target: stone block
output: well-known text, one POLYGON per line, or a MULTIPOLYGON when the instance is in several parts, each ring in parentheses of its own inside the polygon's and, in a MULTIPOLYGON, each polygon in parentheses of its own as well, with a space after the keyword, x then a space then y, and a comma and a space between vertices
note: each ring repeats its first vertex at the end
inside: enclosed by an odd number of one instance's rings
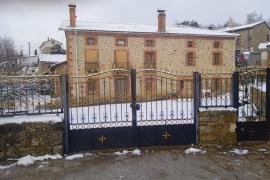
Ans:
POLYGON ((208 141, 206 142, 213 141, 217 141, 217 137, 218 138, 216 133, 201 133, 200 136, 200 141, 208 141))

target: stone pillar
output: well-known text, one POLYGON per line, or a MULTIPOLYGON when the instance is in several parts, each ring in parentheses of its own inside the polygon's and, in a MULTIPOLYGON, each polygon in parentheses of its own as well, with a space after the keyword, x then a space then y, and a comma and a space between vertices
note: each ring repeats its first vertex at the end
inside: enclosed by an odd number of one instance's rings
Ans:
POLYGON ((199 134, 199 139, 200 145, 205 146, 209 146, 214 145, 212 146, 221 145, 227 146, 230 145, 234 145, 237 143, 236 124, 238 116, 237 114, 237 110, 234 108, 229 107, 227 108, 212 108, 204 109, 206 108, 201 108, 199 113, 200 117, 199 134))

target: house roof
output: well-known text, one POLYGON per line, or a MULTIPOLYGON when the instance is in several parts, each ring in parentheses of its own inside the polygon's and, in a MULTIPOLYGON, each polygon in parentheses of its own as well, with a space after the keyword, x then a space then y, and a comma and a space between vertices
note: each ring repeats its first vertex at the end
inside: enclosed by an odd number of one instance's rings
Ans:
POLYGON ((63 62, 56 63, 50 66, 50 71, 54 71, 56 67, 60 66, 61 65, 66 65, 67 63, 67 61, 63 61, 63 62))
POLYGON ((267 49, 267 46, 270 46, 270 42, 266 42, 264 43, 260 43, 258 47, 258 49, 263 50, 263 49, 267 49))
POLYGON ((48 39, 50 40, 43 41, 39 47, 40 48, 46 43, 50 41, 52 41, 62 46, 63 44, 63 43, 59 41, 52 38, 48 39))
POLYGON ((81 31, 88 31, 99 32, 99 31, 103 32, 118 33, 116 32, 128 33, 130 32, 144 34, 170 34, 183 35, 202 36, 206 36, 227 37, 234 37, 238 35, 230 33, 229 33, 218 30, 211 30, 207 29, 190 27, 184 26, 166 26, 166 32, 157 32, 157 28, 158 29, 156 25, 149 25, 129 24, 125 24, 107 23, 93 22, 89 22, 77 21, 76 27, 70 27, 69 22, 70 21, 64 21, 58 30, 72 31, 76 30, 81 31))
POLYGON ((67 60, 67 58, 65 54, 40 54, 39 56, 39 60, 40 62, 55 63, 60 63, 67 60))
POLYGON ((269 29, 270 29, 266 23, 265 21, 260 21, 258 22, 249 24, 233 27, 229 27, 221 29, 219 29, 225 32, 234 32, 243 30, 250 29, 258 25, 265 23, 269 29))

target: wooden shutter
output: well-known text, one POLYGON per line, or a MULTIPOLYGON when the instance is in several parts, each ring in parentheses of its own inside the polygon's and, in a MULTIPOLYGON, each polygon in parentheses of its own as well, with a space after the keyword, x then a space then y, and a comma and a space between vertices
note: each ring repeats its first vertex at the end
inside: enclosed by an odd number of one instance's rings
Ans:
POLYGON ((92 50, 86 50, 86 62, 97 62, 98 60, 98 50, 94 50, 90 49, 92 50))
POLYGON ((128 54, 126 50, 116 50, 115 53, 115 60, 118 62, 127 62, 128 60, 128 54))

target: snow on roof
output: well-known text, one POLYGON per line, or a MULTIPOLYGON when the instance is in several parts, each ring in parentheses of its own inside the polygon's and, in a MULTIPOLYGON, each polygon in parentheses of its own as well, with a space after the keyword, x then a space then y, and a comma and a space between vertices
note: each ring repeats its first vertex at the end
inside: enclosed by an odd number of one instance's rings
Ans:
POLYGON ((229 27, 221 29, 219 30, 226 32, 236 31, 244 29, 249 29, 258 25, 265 22, 266 21, 260 21, 258 22, 249 24, 233 27, 229 27))
POLYGON ((267 46, 270 46, 270 42, 266 42, 264 43, 260 43, 258 47, 258 49, 267 49, 267 46))
POLYGON ((67 60, 67 58, 65 54, 40 54, 39 57, 39 61, 42 62, 47 62, 56 63, 60 63, 67 60))
MULTIPOLYGON (((109 23, 93 22, 89 22, 77 21, 77 23, 76 27, 70 27, 69 25, 69 21, 64 21, 60 27, 59 30, 72 30, 93 31, 98 31, 117 32, 121 32, 148 33, 161 33, 156 31, 158 29, 156 25, 150 25, 128 24, 121 24, 109 23)), ((190 27, 184 26, 167 26, 166 28, 166 32, 163 32, 163 34, 171 34, 192 35, 208 36, 229 37, 233 37, 237 36, 236 34, 224 32, 219 30, 211 30, 207 29, 190 27)))

